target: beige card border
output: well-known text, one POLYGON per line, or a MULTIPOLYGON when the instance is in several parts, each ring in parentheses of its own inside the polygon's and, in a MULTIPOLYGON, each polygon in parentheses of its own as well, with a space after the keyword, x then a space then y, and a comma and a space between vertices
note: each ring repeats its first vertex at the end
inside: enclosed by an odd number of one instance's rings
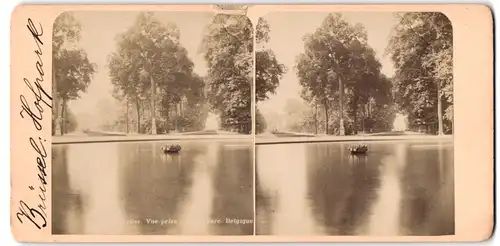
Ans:
POLYGON ((255 5, 250 7, 247 14, 255 24, 257 18, 273 11, 328 11, 332 12, 347 11, 437 11, 446 14, 453 24, 454 49, 455 141, 454 145, 455 175, 455 214, 456 234, 451 236, 387 237, 355 236, 225 236, 119 236, 51 235, 50 214, 51 210, 50 191, 51 174, 50 165, 51 156, 50 109, 46 108, 41 123, 45 129, 37 131, 28 117, 20 118, 21 105, 20 95, 24 95, 31 109, 35 110, 33 94, 23 81, 25 77, 32 82, 38 77, 36 63, 38 58, 34 51, 37 47, 27 28, 29 17, 37 27, 40 22, 43 27, 42 46, 42 56, 44 76, 41 84, 50 94, 51 88, 52 23, 61 12, 78 10, 123 11, 214 11, 213 5, 22 5, 17 7, 12 14, 11 25, 11 217, 11 227, 15 240, 25 242, 287 242, 291 241, 298 242, 364 242, 397 241, 401 242, 428 241, 481 241, 490 237, 493 229, 493 93, 493 20, 491 11, 487 6, 458 4, 460 5, 255 5), (21 224, 16 217, 21 199, 34 208, 40 201, 38 190, 32 191, 29 186, 38 187, 37 154, 31 146, 29 140, 31 136, 38 142, 38 136, 47 141, 42 143, 47 151, 47 167, 46 171, 48 180, 46 203, 48 223, 46 228, 39 230, 27 222, 21 224))

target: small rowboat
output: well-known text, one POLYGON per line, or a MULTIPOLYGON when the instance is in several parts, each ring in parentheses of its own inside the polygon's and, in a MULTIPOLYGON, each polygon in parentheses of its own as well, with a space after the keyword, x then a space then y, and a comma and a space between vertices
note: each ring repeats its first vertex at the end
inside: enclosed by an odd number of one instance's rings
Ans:
POLYGON ((180 153, 178 152, 182 149, 180 145, 172 145, 170 146, 162 147, 163 152, 166 154, 173 154, 180 153))
POLYGON ((348 149, 351 154, 352 155, 356 155, 367 154, 365 153, 369 150, 368 149, 367 145, 359 145, 355 146, 352 146, 348 148, 348 149))

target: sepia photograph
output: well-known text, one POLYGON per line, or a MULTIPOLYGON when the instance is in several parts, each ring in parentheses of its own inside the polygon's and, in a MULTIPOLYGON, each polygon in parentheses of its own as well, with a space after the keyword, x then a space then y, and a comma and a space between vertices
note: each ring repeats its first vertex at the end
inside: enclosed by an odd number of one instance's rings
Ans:
POLYGON ((254 146, 252 134, 253 46, 253 27, 248 17, 207 12, 173 11, 167 12, 108 11, 75 11, 62 13, 54 22, 52 59, 53 63, 52 164, 52 235, 254 235, 254 146))
POLYGON ((435 12, 272 12, 261 17, 256 25, 256 69, 255 73, 256 107, 255 121, 256 135, 256 235, 302 236, 335 235, 342 236, 430 236, 455 235, 453 110, 453 55, 452 24, 445 14, 435 12))
POLYGON ((123 243, 209 242, 228 243, 259 242, 475 242, 488 240, 494 231, 494 119, 493 108, 494 20, 490 6, 476 4, 355 4, 298 5, 294 4, 84 5, 18 5, 10 15, 10 226, 13 239, 19 242, 80 242, 123 243))

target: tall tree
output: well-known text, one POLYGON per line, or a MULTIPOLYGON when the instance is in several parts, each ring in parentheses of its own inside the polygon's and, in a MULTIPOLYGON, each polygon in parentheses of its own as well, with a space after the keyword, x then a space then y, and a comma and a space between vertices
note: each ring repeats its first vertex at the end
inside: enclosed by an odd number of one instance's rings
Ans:
POLYGON ((188 87, 184 89, 181 97, 175 108, 175 113, 174 128, 178 131, 195 131, 204 129, 206 119, 208 115, 208 107, 206 107, 206 101, 204 88, 205 86, 204 79, 197 75, 192 75, 186 82, 187 86, 188 87))
POLYGON ((208 65, 208 73, 207 77, 209 101, 213 108, 218 114, 221 121, 221 128, 226 130, 235 131, 246 134, 251 133, 252 127, 251 108, 251 104, 253 77, 253 28, 251 22, 246 16, 228 15, 221 14, 214 17, 213 22, 207 28, 200 49, 208 65))
MULTIPOLYGON (((137 128, 139 132, 149 132, 155 135, 159 127, 164 131, 169 131, 171 125, 175 125, 176 131, 180 127, 180 110, 187 97, 192 97, 193 90, 200 90, 203 86, 203 80, 199 79, 193 71, 194 64, 189 58, 186 49, 179 44, 180 32, 175 23, 163 23, 156 19, 152 13, 144 13, 139 15, 132 26, 118 37, 116 52, 110 55, 109 64, 109 74, 115 88, 123 93, 125 99, 136 103, 137 128), (145 112, 149 112, 149 117, 143 118, 145 112), (174 117, 170 117, 173 110, 174 117)), ((198 97, 203 97, 203 93, 197 93, 198 97)))
POLYGON ((136 128, 139 134, 140 133, 141 123, 141 106, 147 92, 144 79, 139 76, 140 64, 131 57, 129 53, 124 52, 122 53, 114 53, 110 55, 109 68, 109 73, 112 83, 117 94, 121 94, 121 98, 127 103, 131 103, 135 109, 136 113, 136 128))
POLYGON ((443 134, 446 127, 451 132, 453 117, 453 90, 452 59, 453 55, 452 28, 451 22, 444 14, 435 12, 412 12, 395 14, 399 21, 394 28, 394 33, 385 52, 392 58, 396 69, 395 82, 398 107, 407 114, 412 129, 424 127, 428 131, 436 132, 436 125, 438 134, 443 134))
POLYGON ((81 25, 70 12, 66 12, 57 17, 54 23, 53 38, 53 72, 52 76, 56 101, 56 110, 54 110, 53 120, 56 120, 55 126, 60 128, 61 136, 67 132, 65 128, 68 101, 76 99, 80 97, 80 92, 86 92, 87 89, 97 68, 95 64, 90 62, 85 51, 82 49, 75 48, 80 39, 81 25))
POLYGON ((331 110, 336 108, 339 124, 336 131, 341 135, 345 134, 347 121, 350 126, 350 132, 356 133, 358 128, 358 112, 360 107, 368 102, 369 98, 373 96, 379 84, 381 64, 376 58, 374 50, 367 44, 367 35, 363 26, 359 24, 353 25, 346 21, 341 14, 329 14, 324 20, 319 28, 304 37, 304 53, 298 56, 296 64, 297 73, 303 90, 302 95, 305 100, 315 104, 320 103, 325 113, 325 128, 327 135, 335 132, 329 128, 331 119, 336 117, 331 110), (332 103, 337 100, 337 104, 332 103))
POLYGON ((333 95, 335 92, 335 84, 329 81, 327 72, 329 68, 325 66, 326 64, 316 60, 313 55, 301 54, 297 59, 297 63, 296 68, 300 83, 302 87, 302 94, 303 99, 310 103, 317 103, 321 104, 325 115, 324 129, 326 134, 329 134, 329 114, 331 110, 333 95))

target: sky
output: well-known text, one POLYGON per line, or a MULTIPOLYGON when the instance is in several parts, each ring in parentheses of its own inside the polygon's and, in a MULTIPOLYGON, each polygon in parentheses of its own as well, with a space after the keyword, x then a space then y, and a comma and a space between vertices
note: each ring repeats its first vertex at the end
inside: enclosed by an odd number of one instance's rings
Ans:
MULTIPOLYGON (((81 98, 70 102, 69 106, 74 114, 79 118, 79 125, 83 125, 78 115, 84 115, 92 117, 98 111, 100 103, 115 103, 111 93, 113 88, 108 73, 107 63, 109 55, 116 50, 116 37, 130 28, 138 16, 139 12, 131 12, 85 11, 73 12, 74 17, 82 24, 81 39, 78 46, 86 51, 88 56, 89 60, 97 65, 97 70, 88 88, 87 93, 81 93, 81 98)), ((207 73, 207 67, 203 58, 198 52, 202 37, 206 26, 212 22, 213 17, 213 13, 191 12, 155 12, 155 17, 162 22, 172 22, 176 23, 180 30, 180 44, 187 49, 188 55, 194 64, 194 71, 198 74, 202 76, 207 73)), ((97 124, 94 117, 93 122, 97 124)), ((113 117, 111 114, 107 117, 113 117)))
MULTIPOLYGON (((294 69, 296 57, 304 51, 302 38, 307 34, 315 31, 321 24, 328 13, 310 12, 274 12, 263 17, 268 21, 270 29, 270 40, 266 47, 272 49, 276 56, 277 60, 287 68, 287 72, 280 81, 276 94, 272 95, 267 101, 259 102, 258 108, 264 116, 284 111, 283 110, 288 99, 300 99, 300 85, 294 69)), ((344 12, 342 14, 345 19, 352 24, 359 23, 363 25, 367 31, 368 41, 368 45, 374 49, 377 57, 382 65, 382 73, 390 77, 393 75, 394 71, 393 65, 389 58, 384 56, 384 52, 391 34, 391 30, 397 22, 392 12, 344 12)))

